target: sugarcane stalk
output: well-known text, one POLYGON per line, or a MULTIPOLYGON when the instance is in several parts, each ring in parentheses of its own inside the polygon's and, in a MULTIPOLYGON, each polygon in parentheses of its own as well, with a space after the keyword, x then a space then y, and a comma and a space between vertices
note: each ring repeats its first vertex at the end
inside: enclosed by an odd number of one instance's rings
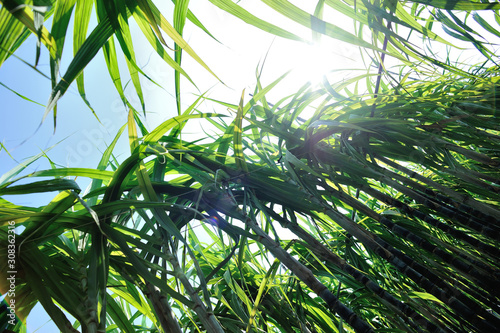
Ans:
POLYGON ((383 258, 390 262, 399 270, 427 291, 434 295, 466 318, 471 324, 476 326, 481 329, 486 329, 491 330, 496 324, 500 325, 500 320, 491 315, 457 289, 440 280, 437 276, 429 271, 424 267, 391 246, 381 239, 370 232, 361 228, 359 225, 332 209, 329 205, 310 194, 309 200, 323 207, 323 213, 338 224, 348 232, 354 236, 367 247, 383 258), (447 291, 452 292, 454 296, 450 296, 447 291), (419 268, 418 273, 412 266, 419 268), (439 285, 444 286, 444 291, 439 285), (430 282, 437 280, 436 283, 430 282), (477 311, 472 310, 477 308, 477 311), (465 301, 468 305, 464 304, 465 301))
POLYGON ((411 320, 421 325, 430 332, 445 332, 445 331, 437 327, 419 314, 406 304, 398 300, 381 287, 375 282, 369 278, 360 271, 335 254, 328 248, 308 233, 296 223, 285 219, 273 211, 268 209, 266 212, 272 215, 273 219, 284 221, 282 225, 291 231, 302 240, 304 241, 304 244, 313 250, 317 254, 325 260, 337 266, 343 271, 351 276, 366 287, 405 315, 407 320, 411 320))
POLYGON ((417 209, 413 208, 406 204, 374 189, 367 186, 362 186, 362 190, 366 193, 394 207, 401 209, 406 213, 416 217, 431 225, 436 227, 443 231, 468 243, 480 250, 494 257, 500 256, 500 249, 485 243, 471 236, 466 233, 454 228, 451 226, 431 217, 417 209))
POLYGON ((497 224, 497 220, 495 218, 491 218, 484 220, 477 217, 470 213, 467 213, 458 209, 447 203, 439 202, 435 199, 424 193, 416 193, 420 194, 424 198, 435 203, 435 204, 440 206, 440 210, 452 212, 450 213, 453 217, 453 221, 460 223, 464 225, 471 225, 475 228, 483 231, 483 235, 496 240, 500 240, 500 228, 497 224))
POLYGON ((356 332, 363 333, 367 333, 374 332, 373 328, 360 318, 350 309, 340 302, 334 294, 315 277, 313 273, 309 269, 294 258, 277 243, 269 237, 269 235, 263 231, 253 219, 247 216, 243 220, 255 233, 258 237, 258 241, 262 244, 296 276, 314 292, 325 301, 328 307, 334 312, 338 313, 350 326, 354 328, 356 332))
POLYGON ((444 199, 449 197, 466 206, 461 208, 477 216, 480 214, 487 214, 500 220, 500 211, 497 209, 485 203, 478 201, 466 194, 460 194, 422 175, 386 158, 376 154, 376 158, 386 164, 408 175, 408 176, 424 183, 446 195, 444 199), (472 207, 474 211, 468 211, 467 206, 472 207))
MULTIPOLYGON (((339 213, 335 211, 327 204, 321 201, 312 194, 304 192, 295 182, 290 190, 298 193, 287 200, 280 200, 275 201, 286 206, 297 203, 298 206, 292 208, 306 211, 311 209, 321 211, 355 237, 367 247, 395 266, 400 271, 418 284, 425 290, 438 298, 457 312, 462 314, 466 321, 481 329, 491 330, 495 325, 496 320, 482 308, 476 311, 471 310, 480 307, 455 288, 446 283, 439 283, 445 288, 444 290, 434 283, 432 279, 438 279, 435 275, 426 270, 422 270, 423 275, 408 265, 410 264, 420 268, 413 260, 390 246, 382 240, 339 213), (466 301, 469 305, 464 304, 466 301)), ((250 173, 243 175, 241 173, 237 176, 243 186, 249 185, 258 193, 274 202, 273 196, 268 194, 274 187, 250 173)), ((354 168, 358 171, 365 171, 368 176, 384 177, 380 173, 376 173, 366 165, 359 166, 357 160, 339 155, 341 164, 347 168, 354 168)), ((329 155, 329 151, 324 155, 331 164, 339 161, 329 155)), ((282 185, 284 189, 290 185, 282 185)), ((228 173, 232 171, 228 168, 228 173)))
MULTIPOLYGON (((483 181, 477 177, 473 175, 468 173, 470 170, 464 170, 447 168, 441 171, 454 176, 459 179, 467 182, 468 183, 473 184, 485 190, 490 191, 497 201, 500 197, 500 187, 496 186, 492 186, 492 185, 483 181)), ((436 170, 439 172, 440 170, 436 170)))
POLYGON ((343 193, 332 188, 323 181, 322 186, 326 189, 333 195, 357 210, 374 219, 382 223, 392 231, 403 238, 408 240, 427 251, 436 255, 444 261, 466 274, 481 285, 489 290, 495 290, 494 286, 499 282, 488 278, 484 281, 479 279, 483 275, 473 266, 464 262, 458 258, 449 253, 444 251, 440 248, 403 227, 394 223, 390 220, 382 216, 353 198, 343 193))
MULTIPOLYGON (((493 274, 483 274, 472 266, 467 264, 436 247, 436 246, 418 236, 411 233, 404 228, 395 224, 386 218, 381 216, 362 204, 352 198, 332 189, 327 185, 323 184, 322 186, 330 189, 330 191, 338 192, 337 197, 353 207, 363 212, 367 215, 379 221, 387 226, 394 232, 420 246, 424 249, 439 256, 444 260, 465 273, 468 274, 471 279, 476 281, 479 285, 493 293, 498 294, 497 290, 499 271, 492 269, 488 270, 493 274)), ((364 191, 377 198, 378 191, 368 187, 369 188, 362 187, 364 191)), ((476 292, 470 291, 468 292, 476 299, 482 299, 483 297, 476 292)), ((388 198, 393 199, 387 196, 384 197, 388 198)))
POLYGON ((468 297, 462 292, 445 281, 422 265, 389 244, 380 238, 377 238, 377 242, 394 256, 400 259, 406 267, 401 267, 403 273, 419 284, 430 293, 441 299, 457 312, 467 317, 471 323, 479 329, 485 330, 500 326, 500 319, 483 309, 479 304, 468 297), (454 295, 449 296, 450 292, 454 295))
POLYGON ((156 287, 152 284, 150 282, 146 282, 146 288, 147 290, 146 295, 149 299, 153 305, 156 315, 160 322, 160 324, 165 332, 172 333, 183 333, 176 318, 169 304, 165 295, 162 295, 160 289, 156 287))
MULTIPOLYGON (((478 271, 474 274, 478 274, 481 278, 481 285, 494 294, 498 294, 496 286, 498 283, 498 278, 500 274, 498 270, 484 264, 483 263, 482 267, 487 273, 482 273, 478 271)), ((481 300, 485 298, 489 298, 488 295, 479 296, 478 292, 472 291, 467 292, 476 299, 481 300)), ((478 240, 477 239, 478 244, 475 244, 478 249, 482 248, 486 245, 478 240)), ((422 266, 415 266, 412 262, 411 266, 415 268, 419 271, 421 271, 422 266)), ((444 226, 448 228, 448 226, 436 220, 431 219, 441 224, 439 226, 444 226)), ((459 235, 465 235, 473 240, 477 240, 469 236, 463 233, 459 233, 459 235)), ((426 215, 425 214, 426 220, 424 221, 428 222, 431 218, 426 215)), ((454 231, 459 232, 457 230, 450 227, 448 231, 454 231)), ((491 248, 497 252, 499 251, 495 248, 488 246, 487 250, 491 248)), ((402 205, 406 205, 394 199, 391 199, 402 205)), ((370 195, 377 196, 373 192, 369 191, 370 195)), ((400 205, 395 205, 393 206, 397 207, 400 205)), ((498 258, 498 255, 493 257, 498 258)), ((479 278, 474 278, 475 281, 479 278)), ((492 307, 496 307, 493 304, 492 307)), ((453 234, 452 232, 448 233, 453 234)))
MULTIPOLYGON (((481 223, 481 220, 486 218, 489 220, 487 225, 495 224, 499 224, 499 221, 496 216, 500 215, 499 211, 492 207, 487 205, 482 206, 488 206, 492 214, 489 216, 471 207, 459 202, 454 201, 452 198, 441 195, 419 183, 385 168, 379 167, 377 165, 376 169, 384 175, 399 181, 421 192, 428 196, 433 196, 432 200, 439 202, 441 204, 450 204, 462 214, 467 214, 470 216, 475 217, 477 222, 481 223)), ((423 182, 433 182, 422 176, 417 173, 413 172, 411 177, 416 178, 423 182)), ((451 190, 447 189, 446 192, 454 197, 460 197, 461 195, 451 190)), ((383 162, 389 162, 386 158, 383 162)), ((396 163, 392 163, 392 166, 397 165, 396 163)), ((442 186, 439 188, 447 188, 442 186)), ((491 186, 487 185, 489 189, 491 186)))
POLYGON ((480 178, 486 181, 493 183, 497 185, 500 185, 500 178, 481 172, 475 171, 476 170, 467 169, 459 165, 454 167, 456 171, 457 169, 457 173, 465 173, 470 176, 480 178))
POLYGON ((214 193, 212 193, 205 198, 205 203, 214 209, 222 213, 238 219, 242 221, 252 229, 257 236, 255 239, 263 245, 300 280, 308 286, 315 293, 324 300, 330 310, 338 314, 351 326, 359 333, 369 333, 374 332, 372 327, 360 318, 350 309, 340 302, 334 294, 328 290, 328 288, 321 283, 307 267, 294 258, 280 246, 280 244, 271 239, 268 234, 264 232, 252 218, 251 218, 234 203, 226 201, 222 202, 213 199, 221 196, 214 193))
POLYGON ((193 309, 197 314, 203 326, 207 332, 212 333, 224 333, 223 329, 212 312, 208 311, 206 307, 191 284, 181 268, 177 259, 176 255, 172 253, 166 244, 164 247, 165 254, 165 258, 171 263, 175 277, 180 280, 180 281, 186 290, 192 301, 194 302, 193 309))
MULTIPOLYGON (((440 283, 442 288, 431 282, 438 278, 420 265, 399 251, 397 251, 379 238, 371 234, 367 234, 366 230, 359 228, 359 226, 333 210, 327 205, 318 201, 314 194, 310 193, 307 199, 314 205, 322 205, 324 213, 350 233, 360 240, 363 244, 393 264, 406 275, 423 287, 426 290, 440 299, 451 307, 456 311, 464 314, 468 321, 482 329, 486 328, 490 329, 494 326, 489 322, 497 322, 498 320, 492 316, 474 302, 473 302, 460 291, 446 283, 440 283), (449 294, 448 291, 460 298, 459 300, 449 294), (413 267, 418 268, 418 273, 413 267), (481 308, 475 311, 471 309, 481 308), (468 307, 463 303, 468 303, 468 307), (488 321, 483 319, 488 317, 488 321)), ((342 154, 323 150, 324 154, 320 155, 322 162, 331 162, 327 164, 335 164, 342 168, 353 170, 358 173, 365 173, 365 177, 380 178, 389 178, 375 171, 367 165, 362 164, 357 161, 342 154)), ((296 182, 299 190, 303 190, 296 182)), ((440 208, 435 205, 431 208, 440 208)))
MULTIPOLYGON (((383 180, 385 184, 390 186, 398 190, 402 193, 414 199, 418 202, 427 206, 437 211, 446 216, 452 215, 452 219, 456 213, 456 210, 451 210, 426 198, 412 190, 398 183, 377 170, 374 169, 372 165, 362 163, 354 158, 330 149, 327 150, 322 144, 315 148, 315 154, 318 161, 330 165, 337 165, 343 168, 346 172, 355 174, 364 173, 364 177, 367 177, 379 180, 383 180)), ((494 229, 492 229, 491 225, 482 224, 474 220, 474 218, 463 219, 462 217, 461 222, 488 237, 492 237, 495 239, 500 239, 500 233, 496 233, 494 229)))
MULTIPOLYGON (((431 200, 409 188, 400 184, 397 182, 379 173, 379 179, 383 179, 384 183, 390 186, 404 194, 413 199, 419 203, 424 205, 438 212, 451 219, 463 216, 456 210, 450 209, 431 200)), ((494 229, 490 226, 476 222, 472 216, 468 218, 460 218, 459 222, 479 232, 484 236, 492 238, 496 240, 500 240, 500 233, 496 233, 494 229)))
MULTIPOLYGON (((382 240, 359 226, 341 214, 335 211, 328 205, 321 201, 311 193, 306 194, 313 207, 322 207, 324 213, 339 224, 345 230, 360 240, 366 246, 385 259, 394 264, 396 268, 412 279, 428 292, 433 294, 456 311, 463 314, 469 322, 483 329, 490 329, 494 326, 489 322, 496 322, 498 320, 481 308, 458 290, 448 284, 440 284, 445 288, 446 292, 431 281, 438 279, 435 275, 424 269, 410 258, 399 251, 397 251, 382 240), (409 264, 420 269, 420 273, 408 265, 409 264), (461 299, 459 301, 456 297, 450 296, 449 291, 461 299), (479 308, 477 314, 473 309, 479 308), (469 306, 464 305, 465 301, 469 306), (483 319, 488 317, 488 320, 483 319)), ((300 192, 305 190, 290 178, 287 182, 293 182, 300 192)), ((372 170, 365 169, 368 174, 374 174, 372 170)), ((251 182, 254 186, 258 184, 251 182)))
MULTIPOLYGON (((447 209, 454 212, 458 221, 468 223, 476 226, 476 229, 487 228, 485 232, 487 232, 494 237, 500 234, 500 230, 496 229, 496 225, 500 224, 495 216, 500 213, 497 210, 493 216, 489 216, 474 210, 471 208, 455 202, 448 198, 441 203, 443 196, 438 197, 435 192, 416 182, 403 176, 389 170, 373 165, 374 168, 385 176, 398 180, 408 186, 420 191, 422 196, 432 196, 433 198, 428 200, 434 201, 438 204, 447 209), (447 204, 451 204, 453 207, 447 207, 447 204), (483 222, 486 218, 489 222, 483 222), (480 228, 479 224, 484 225, 480 228), (482 218, 478 217, 479 214, 482 218)), ((424 176, 419 178, 425 178, 424 176)), ((496 209, 490 209, 494 211, 496 209)))
POLYGON ((500 161, 494 160, 489 157, 489 156, 452 144, 446 141, 435 136, 431 136, 431 140, 439 144, 444 146, 446 149, 454 151, 468 158, 484 164, 489 165, 495 167, 500 166, 500 161))

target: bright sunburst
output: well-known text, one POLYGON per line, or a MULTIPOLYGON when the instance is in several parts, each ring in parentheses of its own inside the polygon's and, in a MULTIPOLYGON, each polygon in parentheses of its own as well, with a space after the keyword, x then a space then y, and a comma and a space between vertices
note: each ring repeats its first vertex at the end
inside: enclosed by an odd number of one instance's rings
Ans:
POLYGON ((298 44, 290 51, 285 51, 287 59, 292 70, 290 77, 298 82, 302 85, 308 82, 315 86, 321 83, 324 75, 327 75, 330 71, 351 68, 355 63, 352 59, 352 55, 353 51, 341 46, 338 42, 335 46, 333 40, 328 43, 322 41, 314 44, 298 44))
POLYGON ((323 44, 319 44, 307 45, 305 44, 297 49, 297 56, 298 60, 293 69, 292 75, 296 75, 302 82, 310 82, 313 86, 321 82, 323 75, 335 67, 333 53, 323 44))

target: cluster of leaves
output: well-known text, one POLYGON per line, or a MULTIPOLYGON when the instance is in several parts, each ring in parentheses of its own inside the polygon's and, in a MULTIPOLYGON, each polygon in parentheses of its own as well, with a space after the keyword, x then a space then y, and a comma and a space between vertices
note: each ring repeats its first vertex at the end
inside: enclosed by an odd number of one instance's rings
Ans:
MULTIPOLYGON (((265 97, 285 76, 262 88, 259 80, 250 101, 237 104, 212 100, 218 107, 231 109, 232 122, 226 122, 227 116, 196 111, 203 96, 183 112, 148 131, 132 106, 126 124, 119 130, 95 169, 57 168, 20 176, 21 171, 41 156, 35 156, 0 178, 0 196, 58 191, 52 202, 42 207, 18 206, 0 197, 0 271, 7 272, 7 223, 13 221, 24 229, 17 237, 16 311, 21 320, 15 327, 18 331, 33 307, 40 302, 62 332, 147 331, 269 332, 486 331, 500 327, 499 282, 500 127, 498 122, 499 70, 488 44, 477 39, 478 34, 451 12, 449 6, 468 11, 483 9, 497 10, 498 3, 459 1, 424 1, 431 9, 423 27, 418 22, 425 7, 417 2, 408 7, 401 2, 319 1, 314 17, 285 1, 265 0, 270 7, 314 31, 374 51, 374 64, 383 68, 383 54, 391 55, 407 64, 398 74, 386 72, 389 82, 383 83, 380 75, 366 74, 332 85, 325 79, 320 88, 306 84, 295 94, 272 104, 265 97), (443 41, 430 31, 435 22, 442 23, 446 32, 471 42, 487 60, 481 67, 459 68, 424 54, 390 27, 397 25, 436 41, 443 41), (341 29, 320 19, 325 4, 369 27, 373 33, 371 42, 341 29), (203 118, 221 133, 210 140, 187 142, 180 135, 189 120, 203 118), (115 144, 127 129, 131 155, 119 163, 112 157, 115 144), (350 85, 368 81, 369 94, 351 94, 350 85), (73 177, 91 179, 89 190, 82 192, 73 177), (42 178, 19 186, 18 181, 42 178), (423 79, 409 78, 413 71, 423 79)), ((96 1, 98 25, 89 36, 76 38, 75 58, 61 81, 52 70, 54 87, 48 113, 74 79, 84 97, 82 71, 99 49, 104 50, 112 78, 118 78, 112 35, 118 38, 133 77, 138 73, 127 28, 127 18, 133 16, 159 54, 181 74, 180 55, 170 62, 160 28, 175 41, 177 52, 191 50, 179 35, 186 18, 202 27, 187 8, 187 1, 177 1, 173 29, 149 1, 96 1)), ((53 30, 49 35, 29 7, 15 7, 16 1, 3 1, 1 36, 6 36, 6 27, 16 28, 10 43, 2 43, 5 59, 33 31, 50 50, 55 69, 60 58, 73 1, 55 1, 53 30)), ((285 38, 299 38, 254 16, 232 2, 212 0, 214 4, 249 23, 285 38)), ((86 28, 93 2, 76 1, 75 23, 86 28)), ((499 33, 474 13, 473 18, 491 33, 499 33)), ((0 327, 7 327, 7 316, 1 315, 0 327)))

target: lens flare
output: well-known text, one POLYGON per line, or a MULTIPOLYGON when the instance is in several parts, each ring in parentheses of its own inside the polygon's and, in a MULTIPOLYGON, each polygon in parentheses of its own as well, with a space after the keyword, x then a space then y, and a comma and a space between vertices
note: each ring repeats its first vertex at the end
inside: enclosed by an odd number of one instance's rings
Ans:
POLYGON ((211 217, 207 217, 201 221, 204 221, 202 222, 208 223, 214 226, 219 226, 219 221, 217 217, 215 216, 209 216, 211 217))

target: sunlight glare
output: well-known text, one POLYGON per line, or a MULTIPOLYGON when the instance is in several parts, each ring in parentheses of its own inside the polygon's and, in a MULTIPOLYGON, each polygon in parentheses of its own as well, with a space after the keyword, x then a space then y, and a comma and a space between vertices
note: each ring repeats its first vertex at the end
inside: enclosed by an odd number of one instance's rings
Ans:
POLYGON ((292 65, 293 70, 291 76, 303 84, 310 82, 312 86, 316 86, 322 82, 323 76, 333 69, 339 68, 339 57, 332 52, 324 43, 316 43, 314 44, 302 44, 295 48, 293 56, 294 62, 292 65))

